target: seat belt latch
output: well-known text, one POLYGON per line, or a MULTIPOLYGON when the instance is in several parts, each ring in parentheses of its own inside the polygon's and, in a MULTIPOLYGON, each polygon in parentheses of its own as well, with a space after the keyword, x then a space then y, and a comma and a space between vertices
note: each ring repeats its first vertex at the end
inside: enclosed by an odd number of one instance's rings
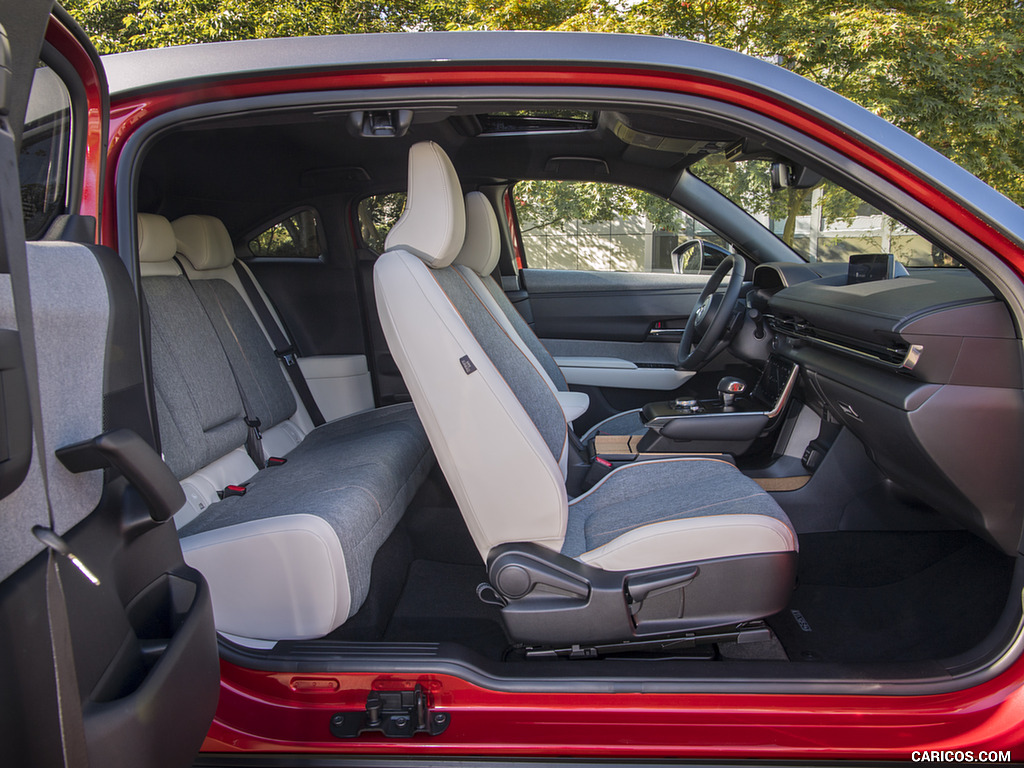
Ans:
POLYGON ((296 351, 293 345, 283 349, 274 351, 275 355, 284 362, 286 366, 291 367, 297 364, 296 351))
POLYGON ((267 459, 266 463, 268 467, 273 466, 280 466, 286 464, 288 460, 285 458, 272 456, 267 459))
POLYGON ((223 500, 223 499, 234 496, 244 496, 247 490, 244 485, 229 485, 224 489, 218 492, 218 497, 223 500))
POLYGON ((49 549, 61 556, 66 558, 95 586, 100 586, 101 581, 72 551, 66 541, 53 530, 36 524, 32 529, 33 535, 49 549))
POLYGON ((613 463, 597 455, 586 474, 583 481, 582 487, 584 491, 591 489, 606 476, 612 472, 614 468, 613 463))
POLYGON ((260 431, 261 421, 259 418, 245 418, 244 421, 247 427, 255 433, 255 437, 260 440, 262 439, 262 435, 260 431))

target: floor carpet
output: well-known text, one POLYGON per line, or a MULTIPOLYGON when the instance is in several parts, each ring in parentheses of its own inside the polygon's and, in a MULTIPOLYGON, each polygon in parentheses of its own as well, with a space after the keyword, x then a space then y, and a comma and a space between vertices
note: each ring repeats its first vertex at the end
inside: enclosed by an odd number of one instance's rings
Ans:
POLYGON ((971 534, 955 532, 845 532, 801 535, 797 587, 787 609, 768 620, 792 661, 864 662, 917 661, 949 657, 965 651, 981 641, 994 624, 1006 602, 1014 562, 971 534))
POLYGON ((482 603, 476 596, 477 585, 486 580, 486 572, 482 565, 470 565, 422 560, 414 560, 410 566, 407 583, 385 632, 383 640, 401 642, 453 642, 463 644, 489 659, 500 660, 509 644, 501 623, 500 611, 497 607, 482 603))

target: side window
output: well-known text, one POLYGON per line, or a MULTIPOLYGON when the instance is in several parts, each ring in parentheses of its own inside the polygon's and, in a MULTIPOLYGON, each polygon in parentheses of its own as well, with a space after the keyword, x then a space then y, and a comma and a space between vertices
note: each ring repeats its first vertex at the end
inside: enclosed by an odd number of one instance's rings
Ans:
POLYGON ((55 217, 65 211, 68 193, 71 146, 71 98, 67 87, 52 69, 40 63, 34 72, 27 110, 22 142, 18 162, 24 223, 27 239, 34 240, 42 236, 55 217))
POLYGON ((386 235, 398 220, 404 210, 407 195, 403 192, 394 192, 386 194, 369 196, 360 201, 357 206, 357 218, 360 229, 360 239, 366 247, 378 253, 384 252, 386 235))
POLYGON ((726 245, 708 229, 666 200, 633 188, 608 183, 553 181, 521 181, 515 185, 513 195, 518 215, 527 265, 532 268, 599 271, 638 272, 677 272, 689 267, 693 271, 708 271, 714 266, 692 256, 687 259, 673 258, 673 251, 682 244, 696 238, 726 245))
POLYGON ((323 239, 317 214, 313 209, 307 208, 292 213, 268 227, 250 239, 248 246, 251 253, 258 258, 311 259, 319 259, 323 254, 323 239))

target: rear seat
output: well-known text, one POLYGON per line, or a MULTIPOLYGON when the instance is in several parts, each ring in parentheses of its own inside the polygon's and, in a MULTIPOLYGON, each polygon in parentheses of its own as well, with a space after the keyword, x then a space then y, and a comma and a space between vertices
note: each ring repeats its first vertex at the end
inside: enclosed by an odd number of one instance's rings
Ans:
POLYGON ((175 229, 164 217, 139 214, 139 244, 143 283, 151 320, 151 346, 159 427, 165 460, 181 481, 189 502, 176 516, 186 560, 204 573, 211 586, 217 629, 244 642, 320 637, 346 621, 366 599, 373 556, 395 526, 433 463, 428 441, 411 404, 392 406, 347 416, 314 429, 273 352, 266 334, 228 275, 234 256, 224 225, 209 217, 189 217, 175 229), (258 470, 244 447, 248 431, 240 389, 251 412, 263 424, 263 455, 287 458, 287 463, 258 470), (245 494, 217 500, 217 491, 246 482, 245 494), (174 257, 179 253, 192 282, 174 257))

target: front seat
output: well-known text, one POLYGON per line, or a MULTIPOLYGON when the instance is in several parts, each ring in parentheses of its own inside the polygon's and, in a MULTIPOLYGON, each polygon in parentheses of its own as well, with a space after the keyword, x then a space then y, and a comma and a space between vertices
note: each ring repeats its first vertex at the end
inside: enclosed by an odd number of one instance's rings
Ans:
POLYGON ((374 284, 382 326, 437 457, 487 569, 511 639, 529 645, 613 643, 739 624, 778 612, 785 606, 794 583, 797 542, 790 520, 769 495, 722 457, 682 457, 642 461, 615 468, 588 491, 571 499, 566 489, 567 468, 574 452, 557 390, 473 289, 465 274, 450 266, 465 241, 465 205, 455 168, 439 145, 425 141, 410 148, 407 205, 375 266, 374 284))
MULTIPOLYGON (((465 197, 466 215, 466 230, 464 244, 454 263, 457 269, 461 270, 472 288, 489 307, 496 319, 548 377, 560 394, 563 404, 572 403, 565 411, 569 421, 585 412, 590 399, 584 394, 571 392, 559 366, 529 325, 511 303, 501 287, 492 276, 500 255, 500 232, 494 210, 487 198, 480 192, 471 192, 465 197)), ((581 441, 587 443, 600 432, 616 435, 639 435, 648 432, 638 408, 613 415, 595 424, 582 436, 581 441)))

